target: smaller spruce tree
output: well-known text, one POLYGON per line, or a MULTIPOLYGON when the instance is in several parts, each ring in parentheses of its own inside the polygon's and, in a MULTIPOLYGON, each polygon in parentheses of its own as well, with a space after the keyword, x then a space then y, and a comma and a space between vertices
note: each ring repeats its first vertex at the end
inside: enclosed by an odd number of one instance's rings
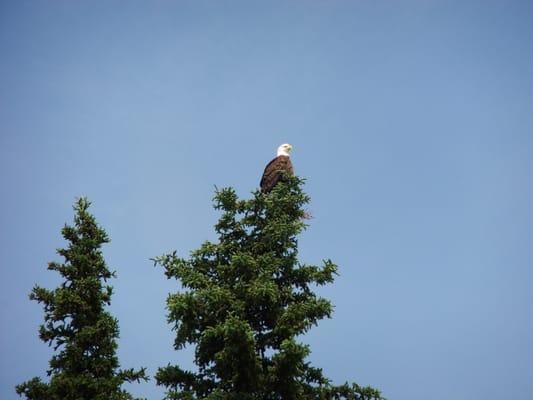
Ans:
POLYGON ((47 269, 57 271, 65 280, 53 291, 35 285, 29 298, 43 304, 45 314, 44 321, 39 330, 39 338, 54 348, 55 353, 49 363, 48 375, 51 380, 47 383, 37 377, 16 386, 16 392, 30 400, 120 400, 133 399, 132 395, 120 387, 125 382, 147 380, 144 368, 121 370, 116 354, 119 331, 117 320, 105 309, 110 303, 113 288, 105 283, 116 274, 107 268, 100 246, 110 241, 107 234, 96 222, 94 217, 87 211, 91 203, 85 198, 81 198, 74 204, 75 216, 73 226, 65 225, 61 233, 69 243, 67 248, 56 250, 65 259, 64 263, 50 262, 47 269))

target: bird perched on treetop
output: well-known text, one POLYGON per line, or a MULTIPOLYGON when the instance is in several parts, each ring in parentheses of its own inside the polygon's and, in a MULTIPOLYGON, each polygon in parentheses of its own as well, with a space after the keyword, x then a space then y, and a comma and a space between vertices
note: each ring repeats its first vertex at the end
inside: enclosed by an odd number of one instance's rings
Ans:
POLYGON ((290 158, 290 153, 293 147, 289 144, 281 144, 277 150, 277 157, 270 161, 265 168, 261 180, 260 185, 262 193, 269 193, 282 178, 284 173, 287 173, 291 175, 294 173, 293 167, 290 158))

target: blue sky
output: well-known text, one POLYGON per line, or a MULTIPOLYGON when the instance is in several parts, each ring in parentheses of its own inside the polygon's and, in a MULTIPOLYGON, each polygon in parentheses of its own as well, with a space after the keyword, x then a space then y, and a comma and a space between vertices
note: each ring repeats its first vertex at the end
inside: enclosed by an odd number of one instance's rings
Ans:
MULTIPOLYGON (((333 319, 324 321, 303 339, 312 346, 311 360, 335 382, 354 381, 379 388, 391 400, 514 398, 518 400, 533 398, 533 223, 531 174, 533 170, 533 5, 524 1, 190 1, 47 1, 0 1, 0 263, 1 267, 0 398, 15 399, 14 385, 45 372, 52 351, 36 337, 43 314, 40 306, 26 298, 34 284, 55 287, 59 278, 46 269, 46 262, 59 259, 54 250, 63 245, 59 229, 71 220, 74 198, 86 194, 93 202, 92 210, 113 241, 103 249, 109 266, 118 272, 111 310, 121 324, 119 355, 124 367, 146 366, 150 375, 169 362, 191 366, 190 351, 175 352, 165 314, 165 296, 179 288, 148 260, 175 248, 184 257, 206 239, 213 239, 217 213, 210 207, 214 186, 234 186, 241 197, 249 197, 279 143, 293 143, 293 162, 298 174, 308 179, 306 189, 312 199, 310 229, 300 237, 301 260, 313 264, 329 257, 340 265, 340 276, 334 284, 319 291, 336 305, 333 319)), ((127 387, 136 395, 162 399, 163 390, 152 382, 127 387)))

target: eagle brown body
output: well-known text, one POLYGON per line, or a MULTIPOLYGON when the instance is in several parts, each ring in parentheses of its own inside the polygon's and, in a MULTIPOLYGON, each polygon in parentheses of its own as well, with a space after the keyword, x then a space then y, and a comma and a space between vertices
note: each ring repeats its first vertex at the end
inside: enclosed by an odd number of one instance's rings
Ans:
POLYGON ((293 175, 294 171, 290 157, 286 155, 279 155, 268 163, 265 168, 260 184, 262 194, 263 193, 269 193, 282 178, 284 173, 289 173, 287 174, 293 175))

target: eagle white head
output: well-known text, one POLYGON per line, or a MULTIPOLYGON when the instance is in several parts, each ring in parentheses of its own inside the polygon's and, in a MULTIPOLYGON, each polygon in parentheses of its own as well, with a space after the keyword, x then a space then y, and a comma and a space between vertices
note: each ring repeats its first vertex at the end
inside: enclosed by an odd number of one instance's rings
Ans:
POLYGON ((290 153, 292 149, 292 145, 288 144, 283 144, 279 146, 277 150, 277 156, 290 156, 290 153))

